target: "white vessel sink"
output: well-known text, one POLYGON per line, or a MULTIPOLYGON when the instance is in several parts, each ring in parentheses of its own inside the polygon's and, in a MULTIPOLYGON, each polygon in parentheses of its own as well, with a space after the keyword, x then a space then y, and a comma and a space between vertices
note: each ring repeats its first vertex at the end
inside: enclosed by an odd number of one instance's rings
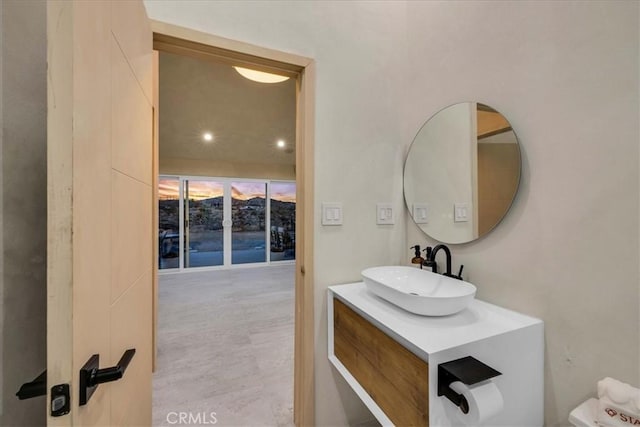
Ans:
POLYGON ((369 290, 378 296, 398 306, 403 309, 416 314, 428 316, 442 316, 454 314, 466 308, 469 303, 474 299, 476 292, 476 287, 470 283, 413 267, 399 266, 383 266, 365 269, 361 272, 365 284, 369 290))

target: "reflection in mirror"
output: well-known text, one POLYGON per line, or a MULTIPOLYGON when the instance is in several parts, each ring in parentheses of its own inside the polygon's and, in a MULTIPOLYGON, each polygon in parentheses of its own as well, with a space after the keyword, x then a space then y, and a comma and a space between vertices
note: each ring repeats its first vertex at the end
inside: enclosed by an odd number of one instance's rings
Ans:
POLYGON ((484 104, 470 102, 452 105, 440 111, 426 122, 416 136, 409 150, 404 169, 404 192, 406 204, 415 223, 429 236, 436 240, 450 244, 470 242, 488 233, 499 223, 511 206, 519 185, 521 165, 520 152, 517 138, 506 118, 494 109, 484 104))

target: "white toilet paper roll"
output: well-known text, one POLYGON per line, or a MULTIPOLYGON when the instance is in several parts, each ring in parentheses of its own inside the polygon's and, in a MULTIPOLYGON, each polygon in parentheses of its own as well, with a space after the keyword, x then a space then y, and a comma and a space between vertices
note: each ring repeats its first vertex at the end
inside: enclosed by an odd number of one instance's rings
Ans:
POLYGON ((477 426, 501 412, 504 405, 504 401, 501 393, 493 381, 489 380, 468 386, 458 381, 451 383, 450 388, 465 397, 469 405, 469 411, 466 415, 460 410, 457 411, 459 419, 466 425, 472 425, 477 426))

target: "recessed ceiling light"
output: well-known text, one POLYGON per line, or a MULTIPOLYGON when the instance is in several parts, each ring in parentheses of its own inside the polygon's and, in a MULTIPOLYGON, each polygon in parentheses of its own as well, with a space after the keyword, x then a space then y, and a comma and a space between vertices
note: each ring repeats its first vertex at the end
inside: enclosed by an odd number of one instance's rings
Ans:
POLYGON ((202 136, 203 140, 207 142, 209 142, 213 141, 213 134, 209 132, 205 132, 202 136))
POLYGON ((270 73, 249 69, 241 67, 234 66, 237 72, 246 78, 257 82, 264 83, 277 83, 285 81, 289 79, 289 77, 270 73))
POLYGON ((285 146, 286 145, 284 140, 278 140, 277 143, 277 147, 280 148, 284 148, 285 146))

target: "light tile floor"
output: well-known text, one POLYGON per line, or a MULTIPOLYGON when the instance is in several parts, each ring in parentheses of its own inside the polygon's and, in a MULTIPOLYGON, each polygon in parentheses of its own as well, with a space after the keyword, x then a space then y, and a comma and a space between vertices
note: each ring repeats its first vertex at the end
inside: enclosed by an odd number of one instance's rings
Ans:
POLYGON ((157 369, 153 379, 153 426, 175 425, 181 413, 186 413, 191 425, 212 425, 215 419, 215 426, 293 426, 293 416, 294 265, 263 267, 163 275, 159 278, 158 347, 157 369))

